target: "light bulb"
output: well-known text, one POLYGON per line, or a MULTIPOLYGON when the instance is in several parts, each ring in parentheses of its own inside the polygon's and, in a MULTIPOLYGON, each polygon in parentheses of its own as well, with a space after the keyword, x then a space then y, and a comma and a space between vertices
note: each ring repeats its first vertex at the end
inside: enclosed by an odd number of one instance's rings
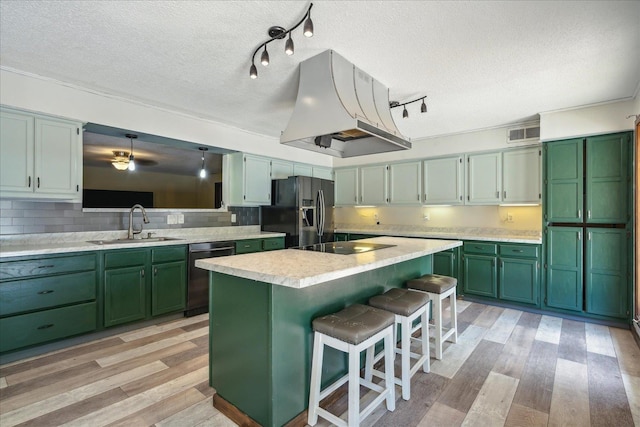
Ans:
POLYGON ((290 56, 294 54, 294 45, 293 41, 291 37, 291 33, 289 33, 289 37, 285 45, 285 53, 290 56))
POLYGON ((404 106, 403 114, 403 118, 408 118, 408 112, 406 108, 406 106, 404 106))
POLYGON ((304 24, 304 28, 303 33, 306 37, 312 37, 313 35, 313 23, 310 17, 310 12, 309 15, 307 19, 304 24))
POLYGON ((261 62, 263 66, 268 66, 269 64, 269 55, 265 44, 265 48, 261 56, 261 62))
POLYGON ((421 113, 426 113, 427 111, 427 107, 425 102, 423 98, 423 101, 421 107, 421 113))
POLYGON ((205 169, 203 168, 202 168, 199 173, 200 178, 201 178, 205 179, 207 174, 205 169))
POLYGON ((250 78, 252 79, 256 79, 258 76, 257 69, 255 65, 256 64, 252 64, 252 65, 250 68, 250 78))
POLYGON ((131 171, 135 171, 135 166, 134 157, 132 153, 129 157, 128 170, 131 171))

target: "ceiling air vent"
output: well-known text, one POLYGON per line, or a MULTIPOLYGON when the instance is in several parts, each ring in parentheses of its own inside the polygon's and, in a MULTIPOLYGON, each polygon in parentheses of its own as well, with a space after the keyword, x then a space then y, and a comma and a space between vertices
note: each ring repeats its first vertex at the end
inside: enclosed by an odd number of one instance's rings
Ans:
POLYGON ((538 141, 540 137, 540 125, 532 125, 527 127, 512 128, 507 130, 507 142, 510 143, 529 142, 538 141))

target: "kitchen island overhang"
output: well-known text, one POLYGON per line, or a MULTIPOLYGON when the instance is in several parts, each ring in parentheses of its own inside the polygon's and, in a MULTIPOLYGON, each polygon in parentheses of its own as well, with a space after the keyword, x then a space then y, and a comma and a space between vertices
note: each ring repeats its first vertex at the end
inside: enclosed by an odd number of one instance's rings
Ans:
MULTIPOLYGON (((210 385, 215 388, 218 395, 261 425, 270 426, 284 425, 306 410, 308 403, 309 376, 313 341, 312 318, 334 312, 354 303, 367 303, 369 298, 392 288, 403 287, 406 281, 432 272, 432 254, 462 245, 462 241, 455 241, 387 237, 377 237, 361 241, 395 246, 354 255, 339 255, 290 249, 201 260, 195 265, 210 271, 210 385)), ((346 362, 343 354, 327 350, 325 354, 325 369, 323 373, 323 383, 327 383, 346 372, 346 362)))

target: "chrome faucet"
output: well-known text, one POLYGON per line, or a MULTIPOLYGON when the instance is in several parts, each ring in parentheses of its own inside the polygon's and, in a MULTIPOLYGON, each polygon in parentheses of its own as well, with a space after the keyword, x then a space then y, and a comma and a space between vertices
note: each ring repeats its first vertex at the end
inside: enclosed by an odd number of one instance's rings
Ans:
POLYGON ((134 230, 133 225, 133 213, 136 208, 138 208, 141 210, 143 217, 143 223, 150 223, 145 210, 144 207, 139 204, 136 204, 131 207, 129 214, 129 222, 127 239, 133 239, 135 234, 138 234, 142 232, 142 224, 139 230, 134 230))

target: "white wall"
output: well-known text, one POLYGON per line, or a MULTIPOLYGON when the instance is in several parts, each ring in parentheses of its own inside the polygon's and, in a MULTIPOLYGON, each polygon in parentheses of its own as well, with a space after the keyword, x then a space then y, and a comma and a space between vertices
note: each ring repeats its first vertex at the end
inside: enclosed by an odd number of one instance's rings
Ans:
POLYGON ((633 130, 634 118, 626 118, 631 115, 640 114, 640 102, 637 95, 634 99, 623 101, 551 112, 540 113, 541 135, 541 141, 548 141, 593 135, 633 130))
POLYGON ((322 166, 332 166, 332 159, 328 156, 282 145, 277 138, 272 138, 246 131, 216 122, 93 91, 76 86, 36 76, 25 75, 0 68, 0 104, 7 106, 85 122, 89 122, 201 144, 301 162, 322 166))

